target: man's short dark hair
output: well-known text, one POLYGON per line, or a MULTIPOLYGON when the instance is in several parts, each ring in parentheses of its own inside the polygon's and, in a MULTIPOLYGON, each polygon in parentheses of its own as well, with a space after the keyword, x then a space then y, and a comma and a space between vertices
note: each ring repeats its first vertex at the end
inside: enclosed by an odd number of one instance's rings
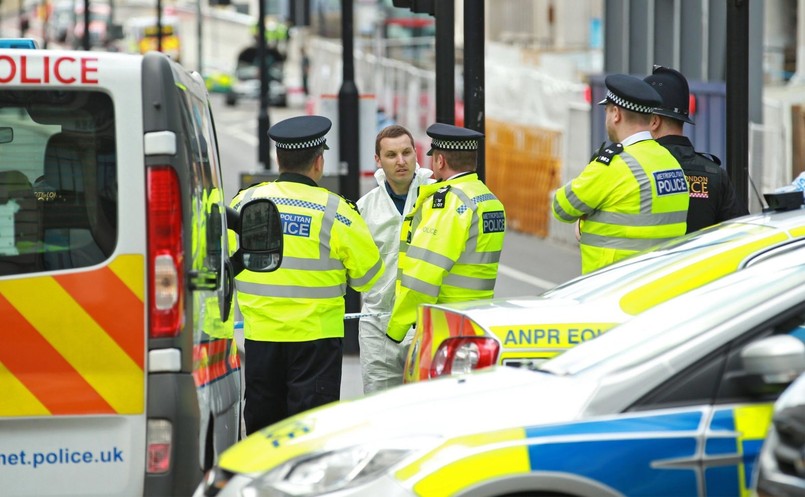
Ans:
POLYGON ((381 147, 381 140, 387 138, 396 138, 406 134, 411 141, 411 145, 415 148, 415 142, 413 137, 409 130, 403 126, 394 124, 386 127, 377 134, 375 146, 375 154, 379 156, 381 147))
POLYGON ((477 168, 477 150, 450 150, 439 149, 434 150, 434 154, 438 153, 444 156, 449 164, 451 169, 464 172, 471 171, 475 171, 477 168))
POLYGON ((296 150, 294 149, 286 149, 278 148, 276 149, 279 168, 284 171, 291 172, 303 173, 309 170, 312 166, 316 158, 324 152, 324 144, 316 147, 296 150))

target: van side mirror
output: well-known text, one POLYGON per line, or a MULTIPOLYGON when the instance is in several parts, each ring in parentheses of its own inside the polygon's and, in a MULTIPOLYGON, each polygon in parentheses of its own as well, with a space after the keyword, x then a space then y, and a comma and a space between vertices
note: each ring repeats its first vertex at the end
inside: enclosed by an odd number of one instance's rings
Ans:
POLYGON ((270 272, 279 268, 282 260, 283 246, 283 235, 280 214, 275 204, 270 199, 254 199, 243 206, 238 217, 237 224, 230 227, 239 233, 239 249, 233 256, 237 274, 244 269, 257 272, 270 272))

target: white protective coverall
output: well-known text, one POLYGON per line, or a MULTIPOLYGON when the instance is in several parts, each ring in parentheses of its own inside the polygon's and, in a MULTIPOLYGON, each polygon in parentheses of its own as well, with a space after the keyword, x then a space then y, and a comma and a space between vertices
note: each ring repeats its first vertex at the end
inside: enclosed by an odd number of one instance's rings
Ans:
POLYGON ((408 191, 403 214, 398 211, 387 191, 383 169, 377 169, 374 175, 379 185, 358 200, 357 205, 378 247, 385 266, 385 271, 370 290, 363 293, 362 313, 383 314, 382 316, 362 317, 359 324, 359 337, 360 359, 364 394, 402 384, 405 355, 413 335, 410 331, 401 344, 396 344, 385 336, 394 301, 400 238, 400 231, 405 213, 410 213, 417 196, 417 188, 421 185, 433 182, 431 169, 417 167, 408 191))

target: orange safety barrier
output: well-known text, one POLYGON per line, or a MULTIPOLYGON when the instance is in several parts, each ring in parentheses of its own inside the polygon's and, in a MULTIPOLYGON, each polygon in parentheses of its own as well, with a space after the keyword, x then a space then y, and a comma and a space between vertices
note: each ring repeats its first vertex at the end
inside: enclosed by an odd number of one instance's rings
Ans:
POLYGON ((551 192, 560 186, 561 178, 561 132, 537 127, 514 124, 487 119, 485 127, 486 141, 485 181, 490 189, 502 202, 506 209, 508 227, 514 230, 543 237, 548 237, 551 212, 551 192))

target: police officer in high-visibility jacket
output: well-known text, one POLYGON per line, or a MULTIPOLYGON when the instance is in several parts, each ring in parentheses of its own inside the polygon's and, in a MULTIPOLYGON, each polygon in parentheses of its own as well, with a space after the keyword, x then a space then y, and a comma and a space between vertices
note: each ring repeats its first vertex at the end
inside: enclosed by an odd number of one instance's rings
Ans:
POLYGON ((629 75, 617 74, 605 78, 606 98, 599 104, 606 105, 606 128, 611 144, 602 147, 580 175, 556 191, 552 204, 553 214, 558 220, 569 223, 578 221, 582 273, 588 273, 667 240, 685 234, 688 203, 688 188, 683 170, 669 151, 652 139, 649 129, 652 110, 662 104, 661 96, 647 83, 629 75))
POLYGON ((347 285, 358 291, 366 291, 381 276, 384 267, 380 254, 364 221, 353 203, 317 185, 323 175, 325 136, 331 125, 330 119, 320 116, 298 116, 277 123, 268 130, 275 143, 280 174, 276 181, 255 185, 238 193, 231 204, 237 210, 254 198, 270 198, 279 209, 282 221, 284 246, 281 267, 272 273, 243 272, 236 278, 237 300, 244 319, 245 355, 245 401, 244 418, 248 434, 292 415, 339 399, 342 370, 345 302, 344 297, 347 285))
POLYGON ((439 182, 420 186, 414 208, 403 221, 394 306, 386 335, 393 341, 400 342, 417 319, 417 310, 420 304, 464 301, 492 298, 498 271, 498 264, 505 236, 506 220, 504 206, 476 175, 477 153, 482 133, 450 125, 438 123, 427 128, 427 134, 432 138, 431 149, 427 154, 432 156, 431 168, 439 182))

